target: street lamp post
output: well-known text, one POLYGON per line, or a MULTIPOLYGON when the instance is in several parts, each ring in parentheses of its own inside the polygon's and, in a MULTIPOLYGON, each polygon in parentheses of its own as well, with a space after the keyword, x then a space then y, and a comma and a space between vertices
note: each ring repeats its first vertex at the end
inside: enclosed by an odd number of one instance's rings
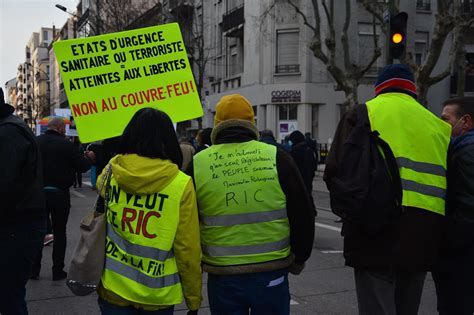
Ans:
MULTIPOLYGON (((91 21, 91 20, 84 16, 79 16, 74 13, 70 11, 65 7, 61 5, 57 4, 56 3, 55 7, 64 12, 74 17, 75 19, 74 23, 75 27, 74 27, 77 32, 77 28, 76 25, 80 22, 82 22, 87 19, 87 23, 94 27, 96 35, 100 34, 99 24, 100 22, 98 19, 96 24, 91 21)), ((100 0, 97 0, 97 6, 99 1, 100 0)), ((97 8, 98 9, 99 9, 98 5, 97 8)))

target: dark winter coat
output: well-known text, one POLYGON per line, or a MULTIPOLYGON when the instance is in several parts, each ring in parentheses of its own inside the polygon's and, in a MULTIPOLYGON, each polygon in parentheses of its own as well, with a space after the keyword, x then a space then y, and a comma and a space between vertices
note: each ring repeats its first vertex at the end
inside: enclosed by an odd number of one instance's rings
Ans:
POLYGON ((0 226, 12 226, 18 224, 32 224, 40 228, 45 227, 46 218, 44 214, 45 202, 43 188, 42 169, 41 158, 36 140, 32 132, 21 119, 5 111, 0 116, 0 198, 1 202, 0 211, 0 226))
POLYGON ((43 170, 44 186, 54 187, 63 190, 68 190, 73 183, 74 173, 78 172, 82 173, 87 171, 91 167, 92 161, 80 154, 79 150, 69 141, 61 134, 53 130, 47 130, 45 134, 37 137, 37 140, 39 145, 42 158, 43 170))
POLYGON ((447 196, 445 240, 441 262, 441 268, 455 268, 457 262, 460 258, 464 260, 469 257, 471 262, 474 262, 474 128, 465 134, 456 138, 452 141, 449 154, 448 169, 448 185, 447 196))
MULTIPOLYGON (((344 238, 344 254, 346 265, 359 268, 381 269, 396 268, 407 270, 423 271, 430 270, 438 258, 442 236, 443 216, 426 210, 412 207, 403 207, 403 213, 399 219, 375 236, 368 236, 359 225, 344 221, 341 234, 344 238)), ((338 125, 331 148, 327 156, 324 177, 325 183, 337 173, 338 164, 342 156, 344 143, 351 131, 358 122, 356 113, 354 109, 345 114, 338 125)), ((368 122, 368 117, 363 118, 368 122)))
POLYGON ((280 149, 284 151, 284 149, 283 145, 277 142, 276 142, 275 138, 271 137, 267 136, 269 137, 264 136, 266 137, 261 137, 260 140, 262 142, 273 145, 280 149))
MULTIPOLYGON (((286 197, 286 205, 290 228, 290 238, 291 250, 297 264, 303 264, 311 255, 313 245, 315 228, 314 225, 314 214, 310 202, 305 193, 304 184, 295 163, 289 154, 282 150, 277 148, 277 152, 276 161, 279 180, 282 189, 286 197)), ((254 133, 242 127, 231 127, 220 131, 217 129, 216 139, 213 144, 232 143, 240 143, 258 139, 254 133)), ((186 173, 193 176, 193 169, 191 164, 186 173)), ((255 270, 250 270, 247 272, 258 272, 263 270, 257 269, 255 270)), ((237 268, 247 268, 245 265, 237 268)), ((291 261, 287 265, 281 267, 287 267, 291 261)), ((247 267, 252 268, 252 266, 247 267)))
POLYGON ((290 154, 294 160, 303 179, 307 191, 310 195, 312 192, 312 187, 313 181, 317 167, 317 161, 316 156, 314 152, 307 144, 304 138, 296 137, 292 137, 293 133, 292 133, 289 138, 293 143, 290 154))

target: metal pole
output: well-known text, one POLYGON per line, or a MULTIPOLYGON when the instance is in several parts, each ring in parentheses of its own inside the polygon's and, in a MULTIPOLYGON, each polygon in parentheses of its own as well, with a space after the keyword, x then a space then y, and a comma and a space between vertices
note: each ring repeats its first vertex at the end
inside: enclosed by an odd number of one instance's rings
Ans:
POLYGON ((390 34, 390 21, 392 17, 392 16, 396 15, 396 14, 398 10, 396 6, 395 0, 388 0, 388 15, 389 17, 387 22, 388 24, 388 31, 386 41, 386 64, 393 64, 393 59, 390 48, 391 37, 390 34))

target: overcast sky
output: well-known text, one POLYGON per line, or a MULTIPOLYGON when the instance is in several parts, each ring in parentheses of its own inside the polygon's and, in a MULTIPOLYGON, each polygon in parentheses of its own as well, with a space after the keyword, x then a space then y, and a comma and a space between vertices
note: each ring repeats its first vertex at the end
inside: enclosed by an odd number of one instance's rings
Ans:
POLYGON ((25 47, 30 37, 33 32, 39 32, 41 27, 52 27, 53 23, 59 29, 63 26, 68 17, 68 14, 56 8, 54 4, 60 4, 66 7, 71 11, 75 10, 78 0, 0 0, 0 83, 2 88, 4 88, 5 82, 16 77, 18 64, 25 61, 25 47))

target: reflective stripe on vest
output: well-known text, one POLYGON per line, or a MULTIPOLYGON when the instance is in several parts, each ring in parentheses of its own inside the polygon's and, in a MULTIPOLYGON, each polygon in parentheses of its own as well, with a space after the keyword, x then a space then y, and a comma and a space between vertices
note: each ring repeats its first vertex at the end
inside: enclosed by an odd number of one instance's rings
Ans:
POLYGON ((107 224, 107 237, 119 247, 129 254, 136 256, 143 257, 160 261, 163 261, 174 256, 172 251, 166 251, 162 250, 152 247, 143 246, 129 242, 128 240, 124 239, 115 232, 114 228, 109 224, 107 224))
POLYGON ((101 280, 105 288, 119 295, 127 300, 142 304, 159 305, 169 305, 180 304, 182 300, 182 290, 175 258, 172 249, 179 221, 181 199, 187 184, 192 179, 180 171, 177 176, 162 190, 150 195, 134 195, 128 194, 122 191, 113 177, 111 181, 109 207, 107 213, 106 261, 101 280))
POLYGON ((291 241, 287 238, 282 240, 274 242, 254 245, 230 246, 215 246, 203 245, 202 248, 203 253, 212 256, 229 256, 248 255, 283 250, 289 246, 291 241))
POLYGON ((403 193, 402 205, 420 208, 444 215, 445 211, 447 152, 450 139, 451 127, 418 103, 411 97, 402 93, 384 93, 367 102, 367 106, 371 129, 379 132, 381 138, 389 144, 399 166, 403 193))
POLYGON ((107 269, 112 271, 122 276, 132 280, 145 286, 152 289, 164 288, 170 286, 177 284, 181 281, 177 272, 172 274, 157 278, 155 277, 151 277, 125 264, 119 262, 109 257, 106 257, 106 263, 107 269))
POLYGON ((201 239, 203 254, 203 261, 208 264, 221 266, 257 263, 286 258, 290 255, 289 227, 286 208, 286 198, 280 186, 276 166, 276 147, 256 141, 215 145, 197 154, 194 158, 194 170, 201 225, 201 239))

